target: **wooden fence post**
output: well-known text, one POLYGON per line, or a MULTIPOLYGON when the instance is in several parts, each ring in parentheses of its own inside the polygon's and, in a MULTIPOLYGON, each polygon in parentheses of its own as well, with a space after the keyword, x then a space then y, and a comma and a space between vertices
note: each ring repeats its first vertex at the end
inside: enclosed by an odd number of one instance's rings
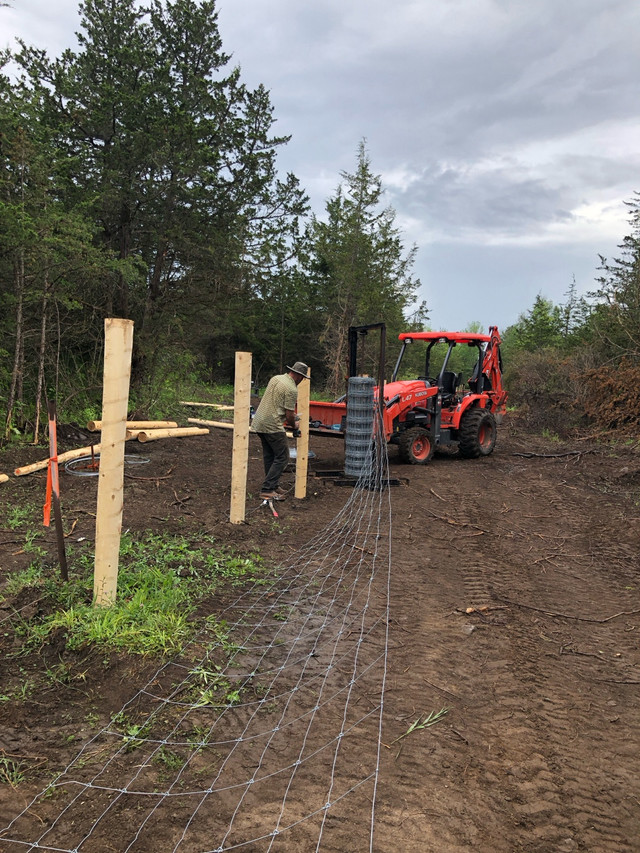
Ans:
POLYGON ((247 483, 249 439, 251 380, 252 354, 247 352, 235 352, 234 411, 231 489, 230 522, 236 524, 244 522, 245 514, 247 483))
MULTIPOLYGON (((302 434, 297 440, 296 463, 295 489, 294 494, 297 499, 306 499, 307 491, 308 457, 309 439, 309 411, 310 389, 310 380, 303 380, 298 386, 297 413, 299 417, 299 428, 302 434)), ((310 376, 310 367, 307 372, 310 376)))
POLYGON ((133 335, 133 321, 109 318, 105 320, 105 334, 102 423, 97 505, 94 583, 94 604, 99 605, 112 605, 116 600, 119 553, 122 523, 124 467, 124 455, 133 335))

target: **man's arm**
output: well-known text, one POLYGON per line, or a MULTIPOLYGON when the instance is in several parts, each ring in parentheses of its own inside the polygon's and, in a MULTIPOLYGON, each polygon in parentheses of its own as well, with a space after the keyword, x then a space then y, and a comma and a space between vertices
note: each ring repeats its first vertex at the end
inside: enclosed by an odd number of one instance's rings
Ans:
POLYGON ((298 425, 300 419, 293 410, 285 409, 285 426, 291 428, 293 432, 293 436, 296 438, 299 438, 301 434, 298 425))

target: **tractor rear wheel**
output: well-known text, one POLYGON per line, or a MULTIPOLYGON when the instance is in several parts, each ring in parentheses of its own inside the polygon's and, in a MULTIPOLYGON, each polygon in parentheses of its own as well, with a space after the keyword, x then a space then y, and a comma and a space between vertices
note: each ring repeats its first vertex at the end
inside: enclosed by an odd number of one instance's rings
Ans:
POLYGON ((416 465, 422 465, 427 464, 433 455, 434 447, 429 431, 421 427, 414 427, 407 430, 400 435, 398 443, 400 460, 406 463, 416 465))
POLYGON ((487 409, 473 408, 466 411, 462 417, 459 430, 459 453, 466 458, 477 458, 481 456, 487 456, 493 452, 497 436, 497 428, 494 415, 487 409))

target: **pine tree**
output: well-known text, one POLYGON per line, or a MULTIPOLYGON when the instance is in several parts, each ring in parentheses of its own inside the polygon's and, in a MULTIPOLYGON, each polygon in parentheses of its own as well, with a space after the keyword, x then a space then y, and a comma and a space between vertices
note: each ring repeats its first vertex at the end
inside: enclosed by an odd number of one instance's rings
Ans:
POLYGON ((552 301, 538 293, 530 310, 520 315, 517 323, 507 329, 504 336, 505 352, 512 351, 518 349, 531 351, 547 347, 554 347, 562 344, 565 319, 559 306, 554 305, 552 301))
POLYGON ((306 198, 293 175, 278 181, 275 165, 277 150, 288 139, 271 135, 273 112, 267 91, 261 85, 251 91, 241 82, 239 69, 225 70, 230 57, 222 51, 214 0, 153 0, 147 7, 134 0, 83 0, 78 52, 67 51, 53 63, 36 51, 25 49, 20 60, 35 80, 44 80, 50 89, 48 118, 69 165, 66 198, 70 206, 83 203, 97 230, 105 261, 91 298, 103 313, 135 319, 134 377, 140 378, 153 369, 152 361, 163 351, 159 343, 187 333, 204 341, 206 320, 222 331, 226 307, 255 299, 255 270, 263 271, 281 251, 270 247, 270 241, 285 241, 306 211, 306 198))
POLYGON ((605 257, 600 256, 602 274, 598 280, 599 287, 591 294, 598 302, 589 321, 589 326, 594 336, 599 339, 610 355, 618 359, 626 356, 635 359, 640 358, 640 193, 636 193, 632 201, 626 203, 630 212, 631 233, 624 238, 620 247, 621 255, 609 263, 605 257))
MULTIPOLYGON (((405 252, 400 232, 395 223, 396 214, 392 207, 381 207, 383 191, 381 177, 373 174, 365 143, 361 141, 358 151, 356 169, 353 173, 341 172, 342 182, 326 205, 326 220, 313 219, 311 232, 312 248, 311 273, 316 282, 323 312, 323 326, 320 340, 323 349, 328 388, 334 393, 341 392, 347 362, 348 326, 384 322, 392 333, 398 333, 405 323, 405 312, 415 301, 420 282, 411 275, 416 248, 405 252)), ((426 312, 421 305, 419 322, 423 320, 426 312)))
POLYGON ((96 253, 92 246, 93 234, 82 213, 66 207, 61 198, 61 173, 64 163, 43 117, 43 91, 22 79, 12 84, 5 75, 0 75, 0 121, 3 131, 0 138, 0 233, 2 237, 2 252, 0 256, 0 295, 5 314, 0 320, 3 341, 11 344, 12 353, 1 352, 0 381, 6 388, 4 436, 17 426, 23 426, 28 413, 35 412, 34 439, 38 439, 38 424, 43 392, 55 389, 60 365, 56 353, 72 339, 79 326, 80 303, 74 298, 95 270, 96 253))

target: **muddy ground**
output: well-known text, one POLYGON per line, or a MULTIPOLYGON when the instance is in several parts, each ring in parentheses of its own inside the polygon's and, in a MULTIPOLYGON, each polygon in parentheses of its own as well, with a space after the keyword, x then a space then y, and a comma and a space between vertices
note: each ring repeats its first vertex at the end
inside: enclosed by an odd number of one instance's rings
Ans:
MULTIPOLYGON (((638 546, 640 535, 640 455, 631 447, 605 445, 586 440, 564 443, 532 436, 512 418, 500 428, 496 451, 484 460, 464 460, 451 453, 436 456, 427 467, 403 466, 390 448, 391 475, 403 480, 389 489, 392 516, 389 648, 373 841, 375 853, 450 853, 471 850, 487 853, 598 851, 640 851, 640 612, 638 546), (416 720, 446 707, 449 711, 437 724, 400 738, 416 720)), ((240 550, 258 550, 277 563, 329 524, 351 493, 315 473, 343 465, 342 443, 313 437, 308 498, 280 503, 278 521, 254 498, 260 481, 259 451, 252 437, 247 524, 228 524, 231 435, 219 429, 204 437, 154 442, 132 450, 151 459, 145 470, 125 479, 124 527, 133 530, 166 530, 193 535, 209 533, 240 550)), ((15 786, 0 784, 0 826, 5 826, 56 773, 70 763, 82 744, 143 685, 158 663, 116 655, 76 658, 61 645, 24 658, 12 657, 16 605, 28 617, 39 605, 24 600, 0 602, 3 624, 0 695, 15 695, 17 682, 62 661, 86 671, 85 679, 0 703, 0 754, 27 769, 26 779, 15 786)), ((12 506, 44 500, 45 474, 37 473, 0 485, 0 563, 3 576, 30 563, 20 531, 3 524, 12 506)), ((70 540, 94 537, 96 480, 61 474, 63 514, 70 540)), ((369 809, 365 796, 340 825, 328 823, 318 849, 357 853, 370 850, 369 809)), ((273 850, 315 851, 317 835, 306 837, 304 823, 287 839, 285 832, 273 850)), ((43 457, 41 447, 0 452, 0 472, 43 457)), ((159 822, 145 849, 150 853, 171 850, 170 827, 159 822)), ((185 853, 217 849, 215 839, 187 836, 179 849, 185 853)), ((81 850, 129 850, 125 833, 81 850)), ((83 435, 65 430, 62 449, 83 444, 83 435)), ((33 810, 35 824, 48 821, 46 801, 33 810)), ((34 849, 0 837, 0 850, 34 849)), ((54 557, 55 537, 48 531, 43 540, 54 557)), ((249 852, 270 849, 265 843, 238 847, 249 852)), ((284 485, 294 484, 291 470, 284 485)))

